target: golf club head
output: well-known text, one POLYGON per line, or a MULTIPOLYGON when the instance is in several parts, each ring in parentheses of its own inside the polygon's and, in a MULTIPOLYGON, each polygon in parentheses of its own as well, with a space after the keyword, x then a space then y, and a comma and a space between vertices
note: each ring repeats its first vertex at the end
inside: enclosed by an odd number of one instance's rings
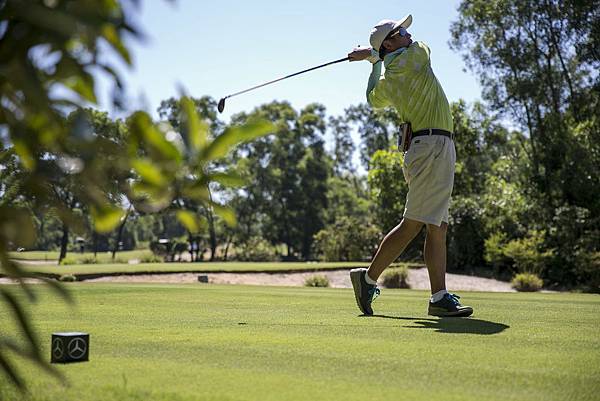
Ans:
POLYGON ((222 113, 224 109, 225 105, 225 99, 227 98, 221 98, 219 102, 218 101, 218 106, 217 108, 220 114, 221 113, 222 113))

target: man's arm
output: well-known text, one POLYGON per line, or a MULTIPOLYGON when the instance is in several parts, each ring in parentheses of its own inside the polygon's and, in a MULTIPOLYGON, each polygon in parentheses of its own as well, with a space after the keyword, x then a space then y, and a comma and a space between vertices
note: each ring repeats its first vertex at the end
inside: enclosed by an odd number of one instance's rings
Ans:
POLYGON ((381 68, 382 62, 379 61, 373 65, 372 71, 369 77, 367 89, 366 93, 367 101, 373 108, 383 108, 389 105, 389 102, 384 94, 385 79, 381 77, 381 68))
POLYGON ((371 62, 373 66, 368 82, 366 94, 367 101, 373 108, 382 108, 390 104, 389 103, 383 94, 383 89, 384 83, 381 77, 381 67, 382 63, 376 51, 369 47, 370 48, 355 48, 348 56, 351 61, 367 60, 371 62))

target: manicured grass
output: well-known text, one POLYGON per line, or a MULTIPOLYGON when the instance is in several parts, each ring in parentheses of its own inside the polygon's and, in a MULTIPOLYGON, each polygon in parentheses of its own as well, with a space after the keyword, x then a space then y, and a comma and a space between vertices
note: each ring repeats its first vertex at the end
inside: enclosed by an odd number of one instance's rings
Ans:
POLYGON ((202 262, 194 263, 184 262, 176 263, 151 263, 129 264, 89 264, 56 266, 58 265, 23 265, 24 269, 34 272, 59 275, 66 274, 84 275, 89 274, 131 273, 152 272, 161 273, 190 271, 191 272, 268 272, 305 270, 317 270, 338 269, 368 266, 366 262, 321 262, 317 263, 309 262, 202 262))
MULTIPOLYGON (((351 289, 249 287, 245 286, 90 284, 68 284, 77 299, 77 308, 70 308, 49 294, 44 286, 35 287, 42 297, 31 313, 48 358, 51 333, 58 331, 85 331, 91 333, 90 362, 57 366, 68 378, 71 387, 63 387, 30 365, 19 361, 20 370, 31 384, 31 400, 266 400, 503 400, 578 400, 597 400, 600 389, 600 296, 584 294, 462 293, 464 302, 475 307, 475 316, 469 319, 438 319, 425 316, 427 295, 424 291, 386 290, 374 304, 379 317, 359 317, 351 289)), ((21 400, 20 396, 0 377, 0 400, 21 400)), ((0 308, 0 321, 7 322, 7 311, 0 308)))
MULTIPOLYGON (((23 252, 10 252, 9 254, 12 259, 19 260, 33 260, 55 262, 59 259, 59 251, 25 251, 23 252)), ((130 251, 120 251, 116 253, 116 258, 124 260, 140 259, 146 256, 151 256, 152 252, 149 250, 134 250, 130 251)), ((80 263, 85 259, 89 259, 94 258, 94 252, 84 252, 83 254, 78 252, 68 252, 67 257, 80 263)), ((96 259, 98 263, 112 263, 112 252, 97 252, 96 259)))

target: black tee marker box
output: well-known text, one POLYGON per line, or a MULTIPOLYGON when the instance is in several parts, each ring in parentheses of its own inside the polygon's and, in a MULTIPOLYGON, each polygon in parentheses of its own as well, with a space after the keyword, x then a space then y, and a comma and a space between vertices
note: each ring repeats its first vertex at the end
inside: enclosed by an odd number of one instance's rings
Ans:
POLYGON ((52 333, 51 352, 51 363, 64 363, 83 362, 89 360, 89 334, 80 332, 61 332, 61 333, 52 333))

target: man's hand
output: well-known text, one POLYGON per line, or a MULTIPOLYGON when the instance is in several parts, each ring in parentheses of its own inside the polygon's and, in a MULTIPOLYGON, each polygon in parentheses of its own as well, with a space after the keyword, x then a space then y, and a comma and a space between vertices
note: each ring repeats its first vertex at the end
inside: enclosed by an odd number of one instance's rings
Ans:
POLYGON ((348 53, 349 61, 355 61, 368 60, 372 63, 379 61, 379 58, 373 54, 371 47, 364 47, 366 48, 359 47, 355 47, 352 52, 348 53))

